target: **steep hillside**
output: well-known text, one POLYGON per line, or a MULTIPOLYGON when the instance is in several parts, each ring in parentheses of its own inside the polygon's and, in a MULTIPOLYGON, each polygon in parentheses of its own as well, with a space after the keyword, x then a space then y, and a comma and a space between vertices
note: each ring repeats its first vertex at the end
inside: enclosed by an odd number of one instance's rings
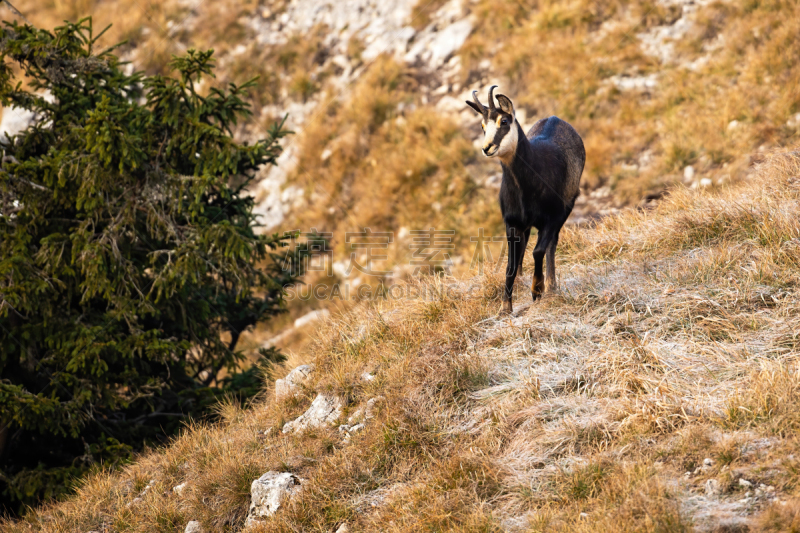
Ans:
MULTIPOLYGON (((342 233, 366 227, 393 232, 433 226, 454 229, 460 244, 480 227, 498 229, 500 222, 495 206, 497 166, 480 158, 472 143, 480 137, 479 123, 463 103, 474 88, 484 92, 492 82, 513 98, 525 128, 537 119, 554 113, 573 123, 586 141, 588 155, 584 190, 572 222, 656 199, 673 182, 705 188, 746 178, 767 149, 793 144, 800 126, 799 12, 797 2, 778 0, 735 2, 700 0, 593 1, 399 0, 394 2, 309 0, 221 1, 179 0, 132 2, 121 0, 19 0, 16 5, 32 23, 50 28, 65 19, 92 14, 97 28, 114 23, 102 42, 107 45, 128 39, 121 51, 137 68, 162 72, 170 55, 190 47, 216 48, 222 74, 215 84, 262 76, 253 97, 256 117, 239 132, 246 137, 257 137, 271 120, 289 113, 288 125, 296 131, 279 168, 267 174, 257 195, 267 228, 316 228, 332 232, 338 258, 349 255, 342 233)), ((390 256, 390 266, 407 264, 408 246, 390 256)), ((3 6, 4 19, 14 16, 3 6)))
POLYGON ((800 294, 800 152, 773 155, 743 185, 714 192, 677 189, 651 211, 628 211, 606 219, 593 228, 572 227, 565 232, 560 260, 561 293, 534 304, 522 301, 512 317, 496 318, 498 277, 491 272, 453 281, 403 284, 405 294, 423 289, 429 298, 399 298, 361 307, 323 323, 305 357, 315 368, 294 373, 247 410, 221 405, 221 424, 192 426, 170 446, 147 454, 119 473, 99 473, 87 480, 74 498, 30 513, 24 522, 2 524, 3 531, 242 531, 251 503, 251 486, 264 491, 268 480, 281 480, 284 495, 252 510, 249 531, 742 531, 796 531, 800 524, 799 414, 800 294))
MULTIPOLYGON (((460 275, 475 274, 475 237, 504 234, 496 200, 499 167, 479 154, 480 123, 463 103, 476 88, 484 100, 487 87, 495 83, 515 101, 519 120, 527 129, 536 119, 556 113, 573 124, 585 140, 588 155, 582 193, 569 223, 579 223, 612 213, 625 206, 652 206, 674 184, 711 189, 747 179, 769 150, 796 144, 800 127, 800 6, 794 1, 618 0, 397 0, 392 2, 311 0, 216 1, 188 0, 19 0, 14 3, 31 22, 50 28, 64 19, 93 14, 97 28, 114 23, 100 42, 109 46, 126 38, 120 53, 140 69, 163 72, 170 55, 190 47, 215 48, 221 75, 207 86, 261 77, 252 99, 256 115, 238 131, 241 138, 258 138, 272 121, 288 113, 287 125, 297 133, 288 140, 279 168, 264 170, 262 183, 253 190, 267 231, 317 230, 328 234, 336 269, 308 280, 350 286, 388 287, 414 275, 415 229, 453 231, 445 268, 460 275), (365 230, 392 233, 392 242, 370 275, 350 268, 352 257, 364 264, 365 255, 348 241, 346 233, 365 230)), ((318 308, 346 308, 359 299, 356 290, 344 303, 324 296, 295 301, 290 315, 243 341, 254 348, 268 341, 300 349, 291 322, 318 308)), ((14 16, 3 6, 4 18, 14 16)))

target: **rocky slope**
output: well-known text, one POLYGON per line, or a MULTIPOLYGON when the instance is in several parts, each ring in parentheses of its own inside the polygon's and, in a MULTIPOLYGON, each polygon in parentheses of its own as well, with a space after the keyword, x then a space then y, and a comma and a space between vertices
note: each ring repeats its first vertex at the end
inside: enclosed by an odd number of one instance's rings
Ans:
MULTIPOLYGON (((492 2, 482 0, 376 1, 274 0, 247 3, 180 0, 130 5, 122 0, 67 2, 48 7, 39 0, 22 0, 18 6, 32 22, 48 27, 67 17, 94 13, 97 26, 114 23, 103 44, 130 39, 120 51, 140 69, 163 70, 170 54, 192 47, 215 47, 219 61, 219 83, 261 76, 253 98, 255 117, 239 134, 257 139, 272 120, 288 114, 287 125, 295 131, 277 168, 264 169, 261 185, 254 192, 266 231, 294 228, 331 232, 337 261, 350 256, 342 234, 366 227, 394 233, 441 225, 456 230, 457 254, 467 263, 472 251, 467 243, 481 227, 493 232, 502 230, 494 199, 499 183, 497 165, 479 157, 476 147, 482 132, 463 102, 474 88, 483 93, 495 82, 515 100, 520 122, 527 128, 539 118, 556 113, 573 123, 585 139, 588 156, 583 192, 570 223, 580 223, 617 211, 621 206, 653 204, 669 186, 712 187, 746 178, 767 149, 790 145, 797 140, 800 106, 792 89, 800 77, 797 61, 797 6, 776 1, 742 4, 705 0, 530 2, 492 2)), ((389 256, 387 268, 408 266, 406 243, 389 256)), ((6 109, 0 130, 17 127, 15 112, 6 109)))

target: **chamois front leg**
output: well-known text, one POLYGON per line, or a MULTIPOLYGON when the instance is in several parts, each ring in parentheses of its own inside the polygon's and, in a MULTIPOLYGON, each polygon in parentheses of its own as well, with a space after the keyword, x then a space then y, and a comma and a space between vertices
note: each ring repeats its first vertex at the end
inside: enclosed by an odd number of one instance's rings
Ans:
POLYGON ((506 229, 508 250, 508 265, 507 263, 505 286, 503 296, 503 303, 500 314, 510 314, 513 310, 512 302, 513 288, 516 276, 521 266, 527 241, 525 237, 526 232, 512 226, 506 225, 506 229))

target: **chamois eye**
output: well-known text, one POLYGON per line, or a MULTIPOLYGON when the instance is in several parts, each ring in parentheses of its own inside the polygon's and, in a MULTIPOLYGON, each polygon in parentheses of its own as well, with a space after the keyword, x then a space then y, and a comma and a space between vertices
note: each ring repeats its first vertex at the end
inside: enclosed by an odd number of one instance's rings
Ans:
POLYGON ((504 118, 503 120, 502 118, 501 125, 506 125, 508 124, 508 120, 504 118))

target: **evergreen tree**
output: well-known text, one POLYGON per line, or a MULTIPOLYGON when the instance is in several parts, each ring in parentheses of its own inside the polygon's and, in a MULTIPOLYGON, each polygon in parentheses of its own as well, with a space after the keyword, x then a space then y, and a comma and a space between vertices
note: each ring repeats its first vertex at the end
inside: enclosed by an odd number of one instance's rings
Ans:
MULTIPOLYGON (((0 505, 12 512, 64 491, 93 464, 115 464, 146 443, 176 432, 188 416, 200 416, 226 392, 249 396, 259 388, 255 371, 239 372, 243 356, 236 348, 241 331, 283 310, 283 286, 296 281, 297 264, 284 271, 276 258, 285 237, 256 235, 252 198, 244 193, 259 166, 275 163, 285 131, 276 123, 264 139, 252 144, 235 142, 231 128, 250 113, 244 98, 252 82, 198 94, 198 82, 213 75, 213 52, 191 51, 171 62, 173 77, 128 74, 111 49, 95 54, 91 18, 50 31, 6 22, 0 33, 0 104, 34 111, 38 119, 27 130, 5 141, 0 177, 0 505)), ((280 357, 275 351, 263 351, 265 362, 280 357)))

